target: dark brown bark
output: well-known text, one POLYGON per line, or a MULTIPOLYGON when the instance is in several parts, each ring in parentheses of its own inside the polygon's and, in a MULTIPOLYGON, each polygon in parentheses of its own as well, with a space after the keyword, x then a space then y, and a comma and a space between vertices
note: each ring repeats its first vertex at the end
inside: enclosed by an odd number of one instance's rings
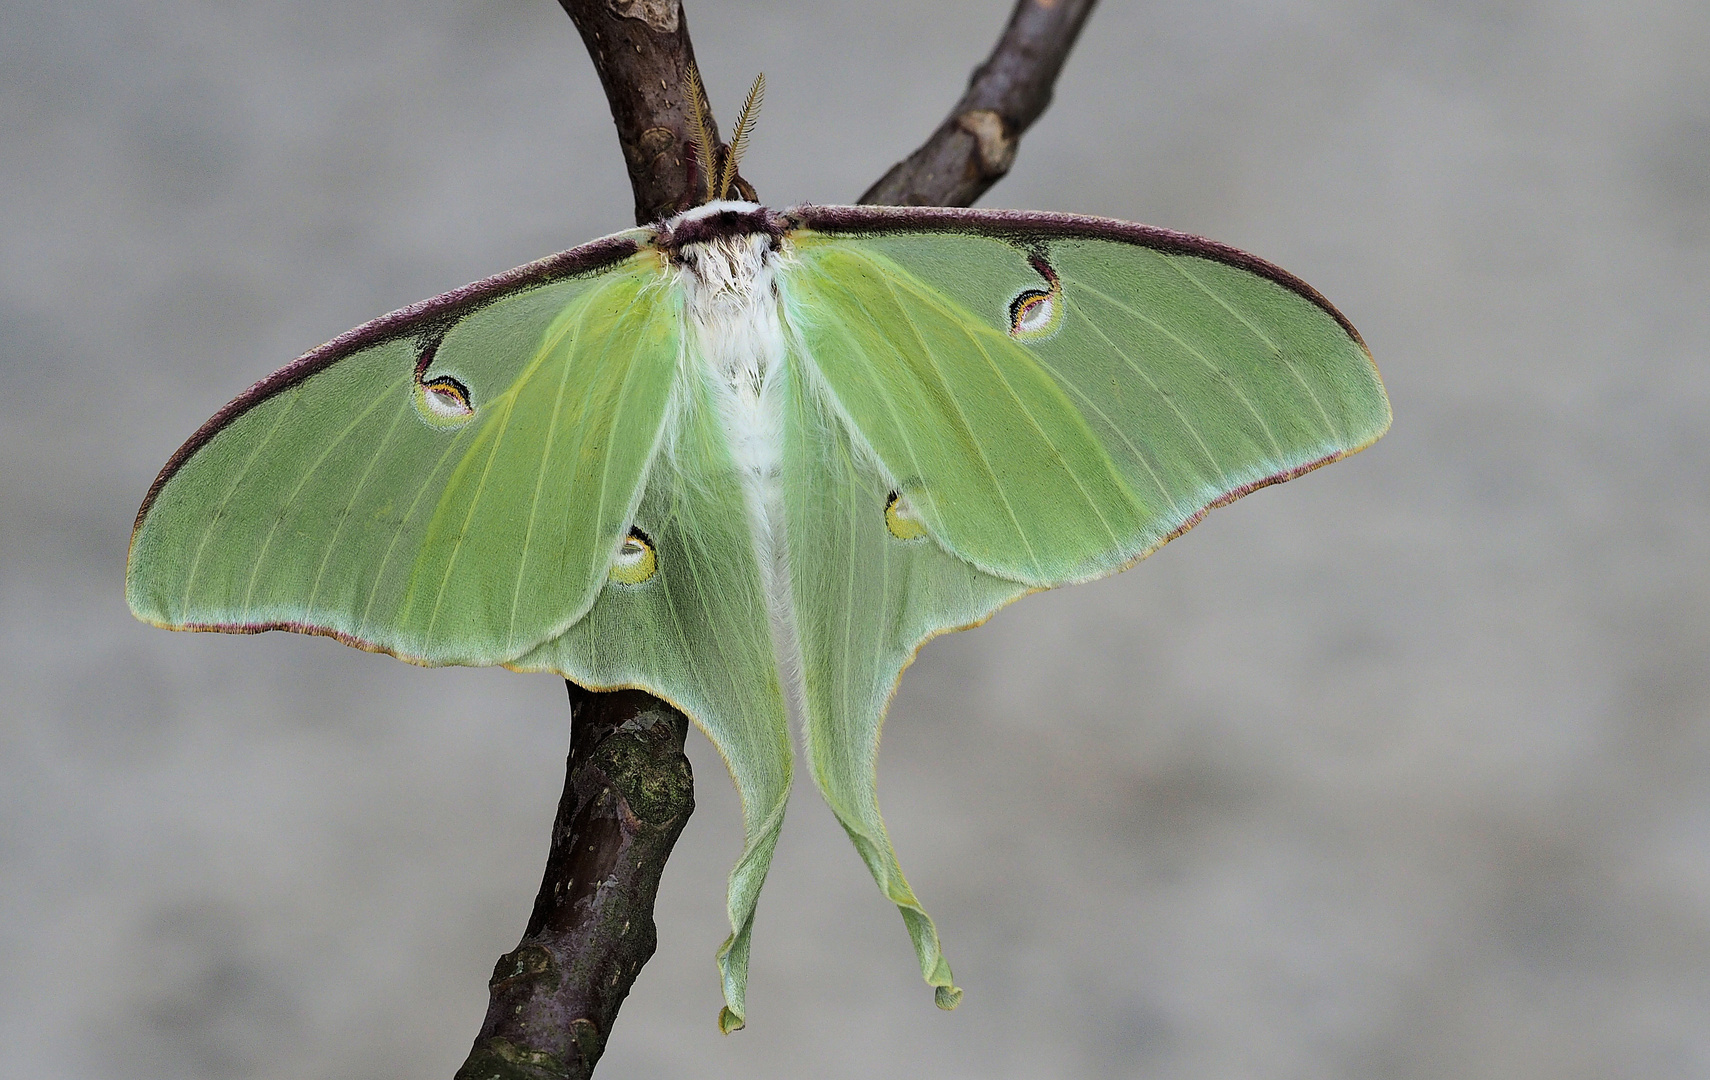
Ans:
MULTIPOLYGON (((599 694, 568 683, 573 724, 566 785, 557 813, 543 882, 522 940, 494 969, 487 1018, 456 1080, 581 1080, 590 1076, 635 977, 657 946, 652 911, 664 863, 694 806, 691 770, 683 751, 690 721, 671 705, 636 689, 599 694)), ((705 190, 682 86, 694 56, 680 0, 559 0, 584 38, 608 98, 635 196, 635 221, 645 225, 702 202, 705 190)), ((861 201, 966 207, 1007 170, 1019 136, 1048 105, 1051 86, 1094 0, 1020 0, 1001 41, 946 124, 912 157, 895 167, 861 201)), ((738 176, 735 195, 756 200, 754 189, 738 176)))
POLYGON ((919 149, 891 169, 860 198, 862 204, 969 206, 1009 171, 1021 136, 1049 106, 1055 81, 1096 0, 1019 0, 1004 32, 988 59, 972 73, 968 89, 941 125, 919 149))
MULTIPOLYGON (((705 201, 705 175, 696 157, 690 106, 684 95, 685 78, 695 59, 681 0, 559 0, 585 41, 608 99, 634 193, 636 224, 645 224, 667 217, 705 201)), ((755 199, 754 189, 739 176, 734 185, 740 198, 755 199)), ((722 143, 714 155, 722 158, 722 143)), ((719 137, 714 123, 713 138, 719 137)))
POLYGON ((602 1052, 619 1009, 637 973, 657 948, 653 907, 664 863, 693 810, 693 775, 683 751, 689 722, 681 712, 642 691, 590 692, 571 683, 569 687, 572 721, 567 783, 557 811, 544 879, 519 947, 499 959, 490 982, 490 1006, 478 1038, 455 1080, 561 1080, 588 1077, 602 1052))

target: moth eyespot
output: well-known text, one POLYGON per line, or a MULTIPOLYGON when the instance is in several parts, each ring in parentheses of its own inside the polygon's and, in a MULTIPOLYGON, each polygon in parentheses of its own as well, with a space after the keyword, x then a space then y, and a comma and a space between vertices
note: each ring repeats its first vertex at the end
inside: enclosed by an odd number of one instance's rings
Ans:
POLYGON ((1060 281, 1042 257, 1035 256, 1029 261, 1045 280, 1050 288, 1025 290, 1010 300, 1009 309, 1009 336, 1022 341, 1039 341, 1054 335, 1062 324, 1065 308, 1060 281))
POLYGON ((888 531, 896 538, 902 540, 913 540, 927 535, 924 525, 907 497, 894 491, 889 494, 885 509, 885 521, 888 531))
POLYGON ((1013 315, 1013 333, 1036 333, 1050 325, 1054 312, 1053 296, 1046 292, 1035 292, 1022 296, 1013 315))
POLYGON ((416 408, 419 415, 430 424, 437 427, 458 427, 469 421, 475 414, 468 389, 457 379, 447 376, 441 376, 416 383, 414 395, 416 408))
POLYGON ((653 543, 640 529, 632 527, 621 545, 610 572, 611 579, 622 584, 639 585, 653 578, 657 572, 657 557, 653 543))

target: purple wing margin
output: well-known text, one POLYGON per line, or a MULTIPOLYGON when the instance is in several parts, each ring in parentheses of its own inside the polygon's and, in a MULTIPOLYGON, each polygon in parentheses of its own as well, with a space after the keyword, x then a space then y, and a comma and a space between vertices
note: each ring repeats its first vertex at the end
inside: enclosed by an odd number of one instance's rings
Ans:
POLYGON ((173 454, 153 482, 137 514, 133 528, 134 536, 161 489, 189 458, 243 413, 359 350, 378 342, 412 334, 430 337, 497 298, 527 288, 603 270, 636 254, 651 237, 651 230, 632 230, 591 242, 419 302, 356 327, 300 357, 248 388, 216 413, 173 454))

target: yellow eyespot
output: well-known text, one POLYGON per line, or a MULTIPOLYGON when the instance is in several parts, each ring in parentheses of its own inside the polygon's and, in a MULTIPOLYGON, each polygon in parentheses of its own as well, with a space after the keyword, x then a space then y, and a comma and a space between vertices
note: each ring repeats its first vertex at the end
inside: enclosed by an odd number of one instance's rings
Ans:
POLYGON ((896 538, 902 540, 913 540, 927 535, 926 529, 911 504, 906 497, 893 491, 889 496, 885 509, 885 520, 888 531, 896 538))
POLYGON ((475 413, 467 388, 456 379, 448 376, 440 376, 424 381, 418 380, 415 385, 414 400, 418 414, 432 426, 452 428, 461 426, 469 421, 475 413))
POLYGON ((649 538, 640 529, 632 528, 620 547, 610 572, 611 579, 624 585, 641 585, 657 574, 657 559, 654 546, 649 538))

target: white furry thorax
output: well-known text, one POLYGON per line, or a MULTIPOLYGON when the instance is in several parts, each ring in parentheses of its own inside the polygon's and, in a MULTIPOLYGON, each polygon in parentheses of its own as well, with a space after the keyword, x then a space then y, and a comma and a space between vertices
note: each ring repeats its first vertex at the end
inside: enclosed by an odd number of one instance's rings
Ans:
POLYGON ((781 412, 777 398, 778 376, 783 369, 784 335, 775 276, 777 253, 768 234, 720 236, 700 243, 685 244, 676 252, 676 274, 685 299, 686 329, 692 340, 691 355, 705 365, 702 375, 713 388, 730 445, 739 467, 750 475, 770 480, 776 476, 782 447, 781 412))
MULTIPOLYGON (((788 253, 772 232, 738 229, 702 231, 703 239, 671 245, 676 284, 683 290, 688 355, 715 401, 719 419, 744 488, 746 508, 768 605, 776 660, 790 687, 789 707, 799 710, 802 693, 798 638, 794 618, 782 486, 786 361, 785 330, 776 272, 788 253)), ((681 215, 665 225, 668 231, 727 211, 747 215, 762 209, 750 203, 712 203, 681 215)))

